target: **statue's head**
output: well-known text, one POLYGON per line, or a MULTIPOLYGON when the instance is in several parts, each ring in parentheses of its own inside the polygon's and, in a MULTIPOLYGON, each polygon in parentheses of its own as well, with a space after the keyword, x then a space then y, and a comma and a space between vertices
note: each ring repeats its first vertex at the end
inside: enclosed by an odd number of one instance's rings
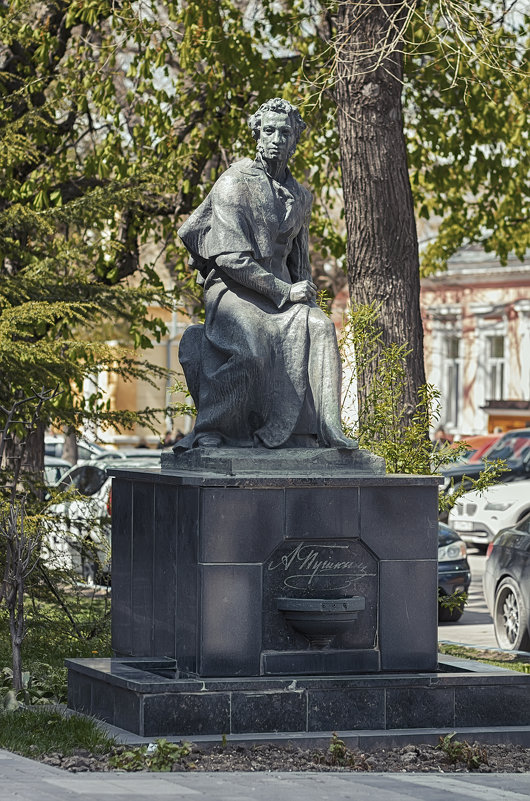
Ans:
POLYGON ((254 138, 257 142, 257 150, 263 154, 268 146, 266 139, 275 136, 274 132, 267 133, 270 128, 285 131, 289 139, 286 156, 288 159, 292 156, 302 133, 306 126, 297 108, 287 101, 280 98, 274 98, 262 104, 259 108, 249 119, 249 124, 254 138))

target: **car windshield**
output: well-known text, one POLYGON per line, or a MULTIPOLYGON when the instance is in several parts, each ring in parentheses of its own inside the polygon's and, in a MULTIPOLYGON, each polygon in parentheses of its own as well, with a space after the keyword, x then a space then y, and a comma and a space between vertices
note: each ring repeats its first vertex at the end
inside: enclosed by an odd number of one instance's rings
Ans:
POLYGON ((530 452, 530 436, 519 435, 503 437, 488 453, 487 456, 488 460, 498 459, 522 461, 530 452))

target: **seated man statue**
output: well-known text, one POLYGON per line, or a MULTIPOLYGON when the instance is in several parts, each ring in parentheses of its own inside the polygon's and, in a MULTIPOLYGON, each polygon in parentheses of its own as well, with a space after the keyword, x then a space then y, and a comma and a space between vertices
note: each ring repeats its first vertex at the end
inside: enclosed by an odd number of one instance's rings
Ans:
POLYGON ((343 435, 340 419, 341 366, 334 325, 316 303, 316 285, 312 282, 308 253, 308 224, 313 196, 293 178, 287 166, 305 125, 296 107, 278 97, 263 104, 248 121, 257 144, 256 160, 244 159, 232 165, 217 181, 208 196, 178 231, 191 256, 190 265, 197 267, 204 288, 205 324, 188 327, 182 338, 179 356, 190 392, 198 410, 194 430, 175 445, 175 450, 196 447, 254 447, 277 448, 319 447, 358 448, 357 442, 343 435))

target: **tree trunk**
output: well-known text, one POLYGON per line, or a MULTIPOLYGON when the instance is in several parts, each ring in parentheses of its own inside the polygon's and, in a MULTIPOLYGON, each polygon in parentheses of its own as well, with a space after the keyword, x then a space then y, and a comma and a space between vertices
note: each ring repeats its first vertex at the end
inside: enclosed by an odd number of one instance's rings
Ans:
POLYGON ((65 429, 64 436, 64 443, 62 455, 62 458, 67 461, 72 465, 76 464, 78 460, 78 449, 75 429, 69 426, 65 429))
POLYGON ((44 438, 46 426, 44 422, 38 422, 28 436, 25 451, 22 469, 37 476, 42 477, 44 468, 44 438))
POLYGON ((24 636, 24 614, 23 585, 16 587, 15 595, 12 606, 9 609, 10 639, 11 639, 12 655, 13 689, 17 691, 23 688, 22 673, 22 653, 21 649, 24 636))
POLYGON ((43 495, 44 453, 44 438, 45 426, 44 422, 37 422, 25 441, 11 434, 6 437, 3 462, 3 468, 15 475, 24 474, 27 488, 31 490, 35 497, 42 499, 43 495))
MULTIPOLYGON (((403 56, 399 34, 405 21, 408 3, 396 4, 394 0, 369 0, 363 3, 348 2, 339 3, 336 20, 337 29, 336 46, 338 59, 336 93, 346 225, 348 237, 347 259, 350 297, 355 304, 381 303, 380 317, 384 343, 408 344, 411 349, 407 362, 407 386, 404 401, 412 410, 417 402, 417 388, 425 382, 423 355, 423 334, 419 302, 420 292, 418 246, 403 127, 401 94, 402 90, 403 56), (381 56, 382 43, 395 40, 397 32, 397 43, 381 56)), ((373 376, 362 376, 370 381, 373 376)))

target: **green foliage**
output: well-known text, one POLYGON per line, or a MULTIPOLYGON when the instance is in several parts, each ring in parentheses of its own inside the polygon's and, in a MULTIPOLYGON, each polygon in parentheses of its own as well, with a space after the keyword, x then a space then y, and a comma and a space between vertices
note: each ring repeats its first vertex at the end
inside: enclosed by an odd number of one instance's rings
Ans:
POLYGON ((488 765, 487 751, 485 747, 481 746, 477 743, 471 745, 466 741, 461 742, 455 739, 456 732, 440 737, 440 741, 437 748, 445 753, 451 763, 463 763, 471 770, 477 770, 481 764, 488 765))
POLYGON ((466 7, 452 3, 453 24, 448 25, 440 3, 422 3, 412 20, 406 35, 407 43, 405 98, 405 119, 411 180, 417 211, 423 218, 439 217, 441 221, 437 235, 422 252, 422 270, 425 275, 446 266, 447 260, 459 246, 468 242, 481 242, 487 251, 496 252, 504 265, 511 250, 522 260, 530 242, 530 193, 528 181, 530 154, 527 132, 530 126, 530 102, 528 17, 503 17, 503 3, 481 0, 466 7))
POLYGON ((440 513, 448 512, 463 495, 471 490, 476 491, 483 491, 497 482, 502 473, 506 471, 506 461, 499 459, 491 461, 484 459, 485 466, 479 476, 475 478, 464 475, 456 486, 452 477, 449 489, 439 498, 439 509, 440 513))
POLYGON ((171 412, 174 416, 187 416, 192 418, 196 418, 197 411, 193 403, 189 403, 188 400, 192 398, 187 387, 182 381, 176 381, 171 388, 171 392, 173 395, 178 393, 184 395, 185 399, 184 401, 172 401, 170 408, 171 412))
POLYGON ((56 653, 57 665, 62 665, 61 660, 69 656, 75 657, 110 656, 110 591, 88 587, 81 583, 62 588, 59 598, 49 585, 43 582, 33 588, 27 612, 27 625, 28 631, 24 649, 28 658, 45 661, 47 650, 56 653))
POLYGON ((438 588, 438 600, 439 604, 450 612, 459 609, 463 609, 468 600, 468 596, 466 592, 455 591, 449 595, 442 593, 438 588))
MULTIPOLYGON (((375 68, 398 46, 401 18, 405 21, 402 37, 404 52, 403 114, 410 176, 417 216, 436 221, 439 228, 421 251, 422 271, 425 275, 446 267, 447 260, 462 244, 477 242, 498 255, 504 265, 511 250, 522 260, 530 244, 530 147, 527 133, 530 127, 530 44, 528 7, 507 14, 507 4, 496 0, 476 0, 472 3, 455 0, 426 0, 421 3, 394 3, 387 14, 395 16, 395 26, 376 45, 376 59, 364 42, 358 60, 359 70, 375 68)), ((313 85, 313 100, 320 105, 322 114, 328 107, 337 72, 341 46, 350 34, 347 30, 337 32, 336 19, 339 4, 325 0, 311 4, 303 23, 300 16, 295 19, 308 36, 302 47, 293 33, 292 48, 303 57, 303 77, 313 85)), ((335 133, 322 142, 323 159, 319 164, 316 180, 327 184, 330 197, 338 183, 335 133)), ((323 246, 327 248, 330 227, 323 215, 314 231, 323 234, 323 246)))
POLYGON ((80 749, 96 754, 107 753, 115 744, 114 739, 105 734, 95 721, 89 718, 75 715, 66 715, 56 711, 51 711, 45 707, 33 707, 29 709, 19 708, 9 712, 0 712, 0 747, 33 758, 54 752, 70 755, 80 749))
POLYGON ((313 758, 315 762, 339 768, 344 767, 356 770, 367 771, 372 770, 371 765, 367 762, 364 754, 356 754, 347 747, 343 740, 339 738, 336 732, 333 732, 327 751, 323 755, 321 752, 315 753, 313 758))
POLYGON ((432 472, 432 446, 428 433, 436 418, 435 404, 440 394, 430 384, 420 388, 416 408, 412 411, 402 402, 406 378, 406 364, 407 346, 394 344, 384 345, 380 326, 378 322, 379 307, 375 304, 350 307, 339 343, 345 373, 348 382, 343 407, 352 402, 352 393, 365 398, 357 413, 357 419, 346 419, 345 426, 348 434, 356 437, 361 446, 385 458, 388 472, 427 474, 432 472), (377 378, 374 382, 364 378, 375 370, 377 378))
MULTIPOLYGON (((298 104, 309 125, 292 164, 296 175, 310 184, 316 197, 311 236, 324 259, 344 257, 344 229, 338 218, 341 204, 338 146, 332 91, 334 76, 334 3, 281 2, 243 3, 232 0, 196 0, 117 5, 105 2, 14 0, 0 10, 0 372, 0 400, 31 387, 60 386, 52 417, 76 427, 88 416, 104 425, 131 426, 135 415, 110 410, 101 391, 82 400, 83 380, 102 369, 126 378, 149 376, 149 366, 130 347, 147 348, 165 333, 165 323, 148 311, 156 306, 198 308, 197 291, 176 233, 178 222, 196 206, 232 159, 253 153, 254 145, 246 124, 248 113, 267 97, 281 95, 298 104), (109 324, 119 335, 113 346, 102 341, 109 324), (163 282, 159 267, 170 273, 163 282)), ((424 252, 424 270, 440 267, 465 238, 482 241, 504 259, 511 248, 521 255, 529 244, 528 183, 528 61, 524 34, 495 12, 498 5, 481 0, 472 9, 448 1, 421 3, 410 16, 406 39, 405 115, 413 189, 420 216, 439 215, 443 220, 437 241, 424 252), (452 25, 443 17, 455 11, 452 25)), ((154 414, 145 412, 143 422, 155 424, 154 414)))
MULTIPOLYGON (((417 405, 412 411, 403 401, 406 372, 407 346, 385 345, 382 340, 382 331, 378 321, 379 305, 375 304, 350 306, 339 342, 346 384, 343 402, 343 425, 347 434, 358 439, 360 446, 385 458, 388 473, 438 474, 442 467, 459 460, 467 448, 466 443, 434 449, 429 435, 438 419, 439 391, 429 384, 419 387, 417 405), (355 412, 347 417, 344 411, 353 408, 355 412), (359 407, 358 396, 362 399, 359 407)), ((464 476, 458 486, 451 485, 451 492, 439 493, 439 512, 444 513, 450 510, 461 496, 471 489, 481 491, 494 484, 507 466, 503 460, 485 461, 485 468, 477 478, 464 476)), ((460 603, 459 598, 443 598, 444 605, 460 603)))
POLYGON ((335 765, 344 765, 348 764, 348 758, 350 754, 343 740, 342 741, 334 731, 328 748, 328 752, 331 763, 335 765))
MULTIPOLYGON (((81 586, 59 587, 60 601, 46 584, 36 582, 29 588, 30 594, 26 599, 26 633, 22 649, 24 672, 30 676, 33 685, 50 693, 53 699, 64 701, 66 696, 66 669, 64 665, 64 658, 108 657, 112 655, 110 644, 110 597, 107 592, 81 586)), ((0 665, 11 664, 11 651, 7 613, 3 610, 0 614, 0 665)))
MULTIPOLYGON (((100 556, 107 541, 108 519, 98 520, 95 513, 86 521, 78 515, 70 521, 68 512, 78 497, 77 492, 63 492, 51 490, 45 496, 32 474, 21 470, 30 436, 34 436, 42 407, 54 397, 53 393, 41 393, 16 401, 10 409, 0 407, 6 418, 0 437, 0 573, 0 624, 5 624, 12 668, 10 675, 14 692, 7 695, 6 704, 13 708, 22 698, 27 703, 49 697, 36 682, 35 671, 22 670, 22 645, 34 621, 36 629, 50 622, 43 607, 48 603, 51 613, 67 624, 61 638, 63 646, 72 638, 82 641, 93 640, 105 635, 110 616, 108 592, 97 599, 103 610, 94 615, 95 602, 91 604, 78 574, 77 553, 81 566, 87 558, 96 565, 95 573, 101 570, 100 556), (18 455, 9 460, 14 466, 10 469, 1 469, 5 461, 7 442, 13 439, 15 430, 20 430, 18 455)), ((44 650, 36 662, 48 662, 50 633, 47 629, 44 650)), ((38 672, 42 673, 42 666, 37 664, 38 672)), ((3 644, 0 639, 0 655, 3 644)))
POLYGON ((109 759, 109 764, 114 768, 129 771, 147 770, 153 772, 169 772, 175 763, 182 762, 191 752, 191 745, 185 741, 179 744, 169 742, 164 739, 158 739, 152 744, 120 751, 109 759))
POLYGON ((66 701, 66 691, 65 678, 60 671, 42 663, 34 663, 32 673, 25 670, 22 674, 22 688, 17 691, 13 690, 13 673, 11 669, 6 667, 0 670, 0 706, 6 711, 12 711, 22 705, 31 706, 53 703, 61 703, 66 701))
MULTIPOLYGON (((50 418, 77 428, 87 417, 102 425, 130 426, 136 415, 110 409, 100 390, 83 399, 83 381, 104 369, 124 378, 160 378, 163 373, 135 355, 130 346, 146 349, 166 332, 164 323, 149 311, 156 306, 174 307, 179 301, 194 310, 198 304, 195 283, 177 235, 178 220, 196 206, 231 159, 254 153, 254 144, 245 122, 250 111, 266 98, 280 94, 307 106, 307 88, 301 85, 301 60, 292 49, 298 41, 302 53, 310 43, 306 32, 291 24, 304 5, 297 2, 287 12, 266 1, 254 18, 233 0, 196 0, 117 5, 104 2, 82 3, 77 0, 43 3, 15 0, 0 10, 0 280, 0 401, 35 387, 61 386, 50 418), (100 338, 110 320, 125 336, 111 346, 100 338), (157 268, 170 271, 163 283, 157 268), (267 47, 268 35, 274 37, 275 47, 267 47)), ((333 129, 330 106, 307 111, 314 128, 297 156, 295 170, 314 169, 319 208, 330 192, 325 181, 328 139, 322 123, 333 129)), ((142 423, 156 425, 153 411, 142 413, 142 423)), ((342 246, 329 244, 326 249, 340 250, 342 246)))
POLYGON ((333 298, 330 295, 328 290, 324 289, 317 292, 316 302, 319 308, 329 317, 331 316, 331 306, 333 298))

